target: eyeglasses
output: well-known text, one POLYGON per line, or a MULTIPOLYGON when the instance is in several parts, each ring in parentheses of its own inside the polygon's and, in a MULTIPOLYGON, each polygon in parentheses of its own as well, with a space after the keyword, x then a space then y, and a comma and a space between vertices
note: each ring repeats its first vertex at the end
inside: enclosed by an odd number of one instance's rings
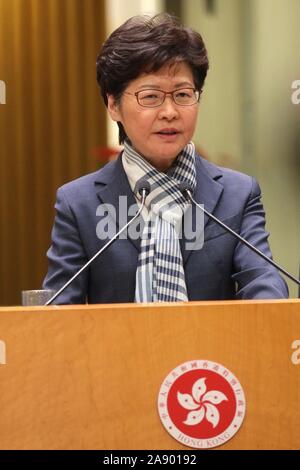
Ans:
POLYGON ((195 104, 199 101, 202 90, 197 90, 193 88, 181 88, 170 92, 166 92, 161 90, 157 90, 151 89, 141 90, 135 93, 125 92, 123 94, 131 95, 135 96, 139 105, 143 107, 152 108, 158 107, 164 103, 166 95, 170 95, 175 103, 180 106, 190 106, 195 104))

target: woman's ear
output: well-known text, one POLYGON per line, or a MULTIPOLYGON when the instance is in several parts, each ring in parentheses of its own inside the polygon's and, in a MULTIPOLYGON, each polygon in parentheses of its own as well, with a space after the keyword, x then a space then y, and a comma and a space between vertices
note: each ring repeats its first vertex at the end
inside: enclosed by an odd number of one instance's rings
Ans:
POLYGON ((108 102, 107 107, 109 113, 112 120, 115 121, 121 121, 120 115, 119 104, 120 103, 117 103, 113 95, 107 95, 108 102))

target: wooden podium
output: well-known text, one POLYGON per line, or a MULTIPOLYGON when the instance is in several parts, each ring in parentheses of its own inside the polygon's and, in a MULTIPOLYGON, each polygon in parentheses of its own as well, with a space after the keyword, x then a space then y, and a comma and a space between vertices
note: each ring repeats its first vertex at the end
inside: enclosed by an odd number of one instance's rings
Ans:
POLYGON ((37 307, 14 307, 0 308, 0 420, 0 449, 191 449, 180 444, 168 434, 161 423, 157 409, 158 393, 162 382, 170 371, 184 362, 196 359, 205 359, 223 364, 237 376, 244 389, 247 405, 245 420, 237 434, 218 449, 300 449, 300 300, 283 300, 279 301, 193 302, 178 304, 153 304, 143 305, 131 304, 37 307))

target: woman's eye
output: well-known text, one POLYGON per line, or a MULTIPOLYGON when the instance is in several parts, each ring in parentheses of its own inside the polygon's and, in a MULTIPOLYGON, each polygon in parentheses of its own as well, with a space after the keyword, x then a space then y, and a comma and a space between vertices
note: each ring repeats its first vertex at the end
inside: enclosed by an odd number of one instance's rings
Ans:
POLYGON ((151 94, 143 95, 142 98, 144 100, 149 100, 156 99, 158 98, 158 94, 152 93, 151 94))
POLYGON ((191 97, 191 93, 187 92, 178 92, 180 93, 176 93, 176 97, 183 98, 191 97))

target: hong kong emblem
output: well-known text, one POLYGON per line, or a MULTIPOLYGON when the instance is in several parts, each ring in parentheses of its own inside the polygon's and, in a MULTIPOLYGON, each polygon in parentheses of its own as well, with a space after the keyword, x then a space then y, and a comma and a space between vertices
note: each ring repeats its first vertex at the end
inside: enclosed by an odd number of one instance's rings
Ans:
POLYGON ((246 405, 244 391, 239 381, 230 370, 218 363, 206 360, 193 360, 182 364, 173 369, 162 382, 158 397, 158 409, 162 423, 171 436, 184 445, 195 448, 212 448, 223 444, 233 437, 242 424, 245 414, 246 405))

